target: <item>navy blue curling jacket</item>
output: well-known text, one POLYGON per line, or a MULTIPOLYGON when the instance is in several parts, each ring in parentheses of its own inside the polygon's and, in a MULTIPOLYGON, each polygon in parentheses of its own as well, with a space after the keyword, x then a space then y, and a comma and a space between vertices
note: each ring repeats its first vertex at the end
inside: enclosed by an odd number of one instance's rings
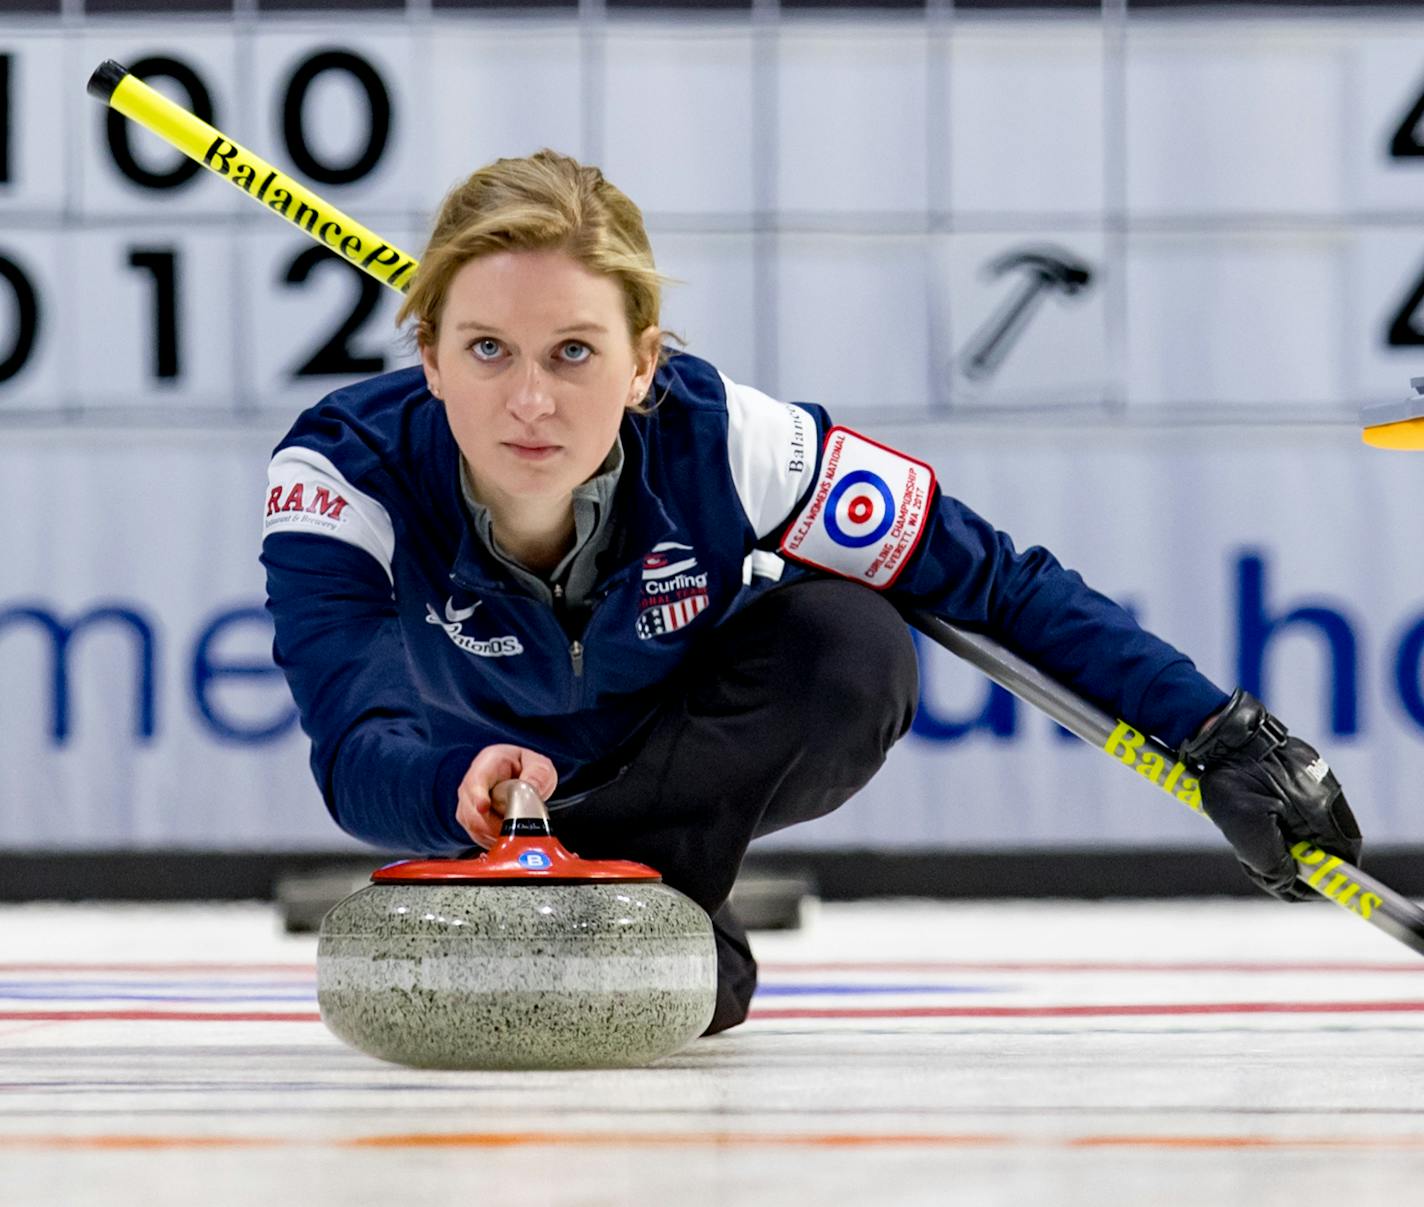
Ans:
POLYGON ((698 641, 746 598, 743 567, 754 550, 777 550, 820 567, 797 572, 842 574, 991 634, 1090 700, 1176 747, 1225 697, 1183 654, 1140 628, 1125 610, 1088 587, 1041 547, 1017 552, 1009 538, 934 485, 928 468, 837 428, 817 405, 785 404, 732 382, 703 360, 679 353, 658 371, 651 414, 627 414, 621 434, 626 459, 613 506, 614 540, 601 559, 590 611, 577 627, 516 583, 479 541, 462 497, 459 450, 419 367, 386 374, 330 395, 301 416, 276 450, 270 468, 263 547, 277 662, 284 670, 312 744, 312 768, 334 818, 350 834, 387 849, 436 853, 468 848, 471 841, 455 820, 456 790, 475 753, 492 742, 513 742, 546 753, 560 772, 562 793, 606 779, 664 697, 664 684, 698 641))

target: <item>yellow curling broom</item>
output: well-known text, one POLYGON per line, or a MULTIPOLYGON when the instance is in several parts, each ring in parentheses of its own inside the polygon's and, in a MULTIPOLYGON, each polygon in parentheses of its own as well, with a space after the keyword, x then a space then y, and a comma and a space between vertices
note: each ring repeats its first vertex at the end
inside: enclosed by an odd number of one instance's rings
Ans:
POLYGON ((391 287, 404 293, 418 262, 309 190, 305 186, 233 141, 195 115, 177 105, 113 60, 107 60, 94 71, 86 87, 89 93, 221 177, 317 241, 391 287))
POLYGON ((1414 377, 1410 383, 1414 393, 1405 401, 1372 404, 1362 408, 1361 417, 1363 428, 1362 437, 1365 443, 1380 448, 1402 450, 1424 450, 1424 377, 1414 377))
MULTIPOLYGON (((100 66, 90 79, 87 91, 209 169, 364 271, 403 293, 418 263, 298 183, 144 83, 111 59, 100 66)), ((933 640, 1069 730, 1193 810, 1202 813, 1198 782, 1167 748, 1123 722, 1115 720, 983 634, 967 632, 928 612, 906 607, 905 618, 933 640)), ((1325 898, 1424 955, 1424 911, 1407 898, 1348 863, 1303 841, 1292 846, 1300 880, 1325 898)), ((1418 404, 1403 415, 1383 416, 1366 432, 1408 428, 1413 442, 1386 446, 1424 448, 1424 394, 1416 394, 1418 404)), ((1413 380, 1417 392, 1424 380, 1413 380)))

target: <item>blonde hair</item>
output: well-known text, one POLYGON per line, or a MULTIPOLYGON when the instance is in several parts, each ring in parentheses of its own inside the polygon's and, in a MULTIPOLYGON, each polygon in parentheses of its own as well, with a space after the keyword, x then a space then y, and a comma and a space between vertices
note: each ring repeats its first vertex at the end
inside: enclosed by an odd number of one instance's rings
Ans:
POLYGON ((450 191, 442 203, 423 256, 396 319, 397 326, 415 318, 415 337, 420 346, 432 346, 438 338, 439 320, 451 280, 465 262, 502 251, 555 249, 565 252, 589 270, 616 279, 622 288, 630 337, 636 341, 648 327, 658 327, 663 276, 656 270, 641 211, 626 195, 606 180, 600 170, 546 148, 528 157, 500 159, 480 169, 450 191))

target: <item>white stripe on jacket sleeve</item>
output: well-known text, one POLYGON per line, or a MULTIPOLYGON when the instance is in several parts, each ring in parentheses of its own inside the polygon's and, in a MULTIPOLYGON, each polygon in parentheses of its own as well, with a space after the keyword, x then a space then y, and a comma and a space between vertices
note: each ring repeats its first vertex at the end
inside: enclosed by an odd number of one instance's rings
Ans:
POLYGON ((759 539, 783 523, 812 481, 819 436, 812 414, 800 407, 779 401, 752 387, 741 386, 722 375, 729 416, 728 454, 732 475, 741 505, 759 539))
POLYGON ((353 487, 330 460, 319 452, 298 446, 290 446, 277 451, 269 466, 263 537, 284 532, 293 532, 329 536, 361 548, 374 557, 391 580, 395 544, 393 525, 385 508, 373 497, 353 487))

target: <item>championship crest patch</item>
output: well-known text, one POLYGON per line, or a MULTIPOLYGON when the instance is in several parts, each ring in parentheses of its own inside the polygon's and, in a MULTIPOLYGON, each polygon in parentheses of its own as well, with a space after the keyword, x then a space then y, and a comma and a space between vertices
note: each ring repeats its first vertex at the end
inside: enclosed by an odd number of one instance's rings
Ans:
POLYGON ((926 527, 935 478, 929 466, 845 428, 834 427, 827 433, 820 473, 808 501, 786 531, 779 548, 784 556, 883 590, 889 587, 907 564, 926 527))
POLYGON ((699 571, 696 557, 691 546, 672 541, 659 543, 642 561, 641 594, 635 628, 638 638, 645 640, 678 630, 688 624, 709 606, 708 573, 699 571))

